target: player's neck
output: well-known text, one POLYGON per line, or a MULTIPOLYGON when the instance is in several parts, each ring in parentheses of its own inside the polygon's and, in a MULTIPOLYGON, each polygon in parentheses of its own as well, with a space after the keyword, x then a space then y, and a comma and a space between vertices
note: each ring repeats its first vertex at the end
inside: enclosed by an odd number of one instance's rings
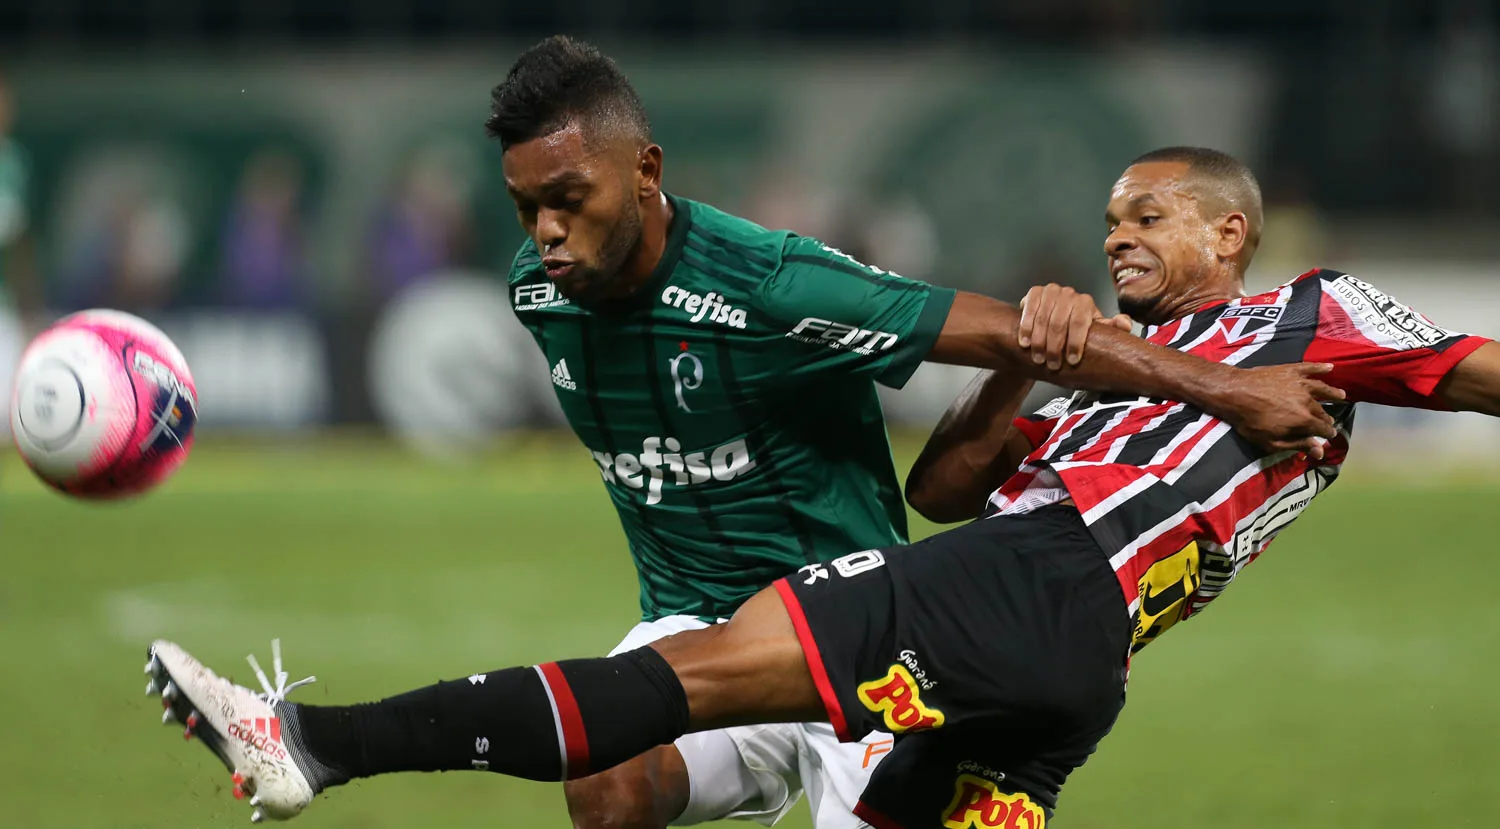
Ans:
POLYGON ((642 230, 640 242, 624 266, 625 275, 620 296, 629 296, 649 281, 665 253, 669 238, 674 209, 664 193, 659 193, 654 203, 645 210, 642 219, 642 230))
POLYGON ((1177 319, 1197 313, 1207 308, 1227 303, 1247 296, 1242 279, 1235 275, 1219 280, 1203 282, 1173 303, 1166 317, 1168 321, 1177 319))

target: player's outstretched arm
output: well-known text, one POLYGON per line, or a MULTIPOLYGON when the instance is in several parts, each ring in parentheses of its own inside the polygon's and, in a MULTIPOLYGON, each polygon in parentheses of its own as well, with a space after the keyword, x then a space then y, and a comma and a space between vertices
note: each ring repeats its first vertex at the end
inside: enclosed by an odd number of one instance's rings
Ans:
MULTIPOLYGON (((948 407, 907 476, 905 492, 908 503, 927 519, 944 524, 969 520, 979 515, 989 494, 1013 474, 1034 447, 1032 436, 1012 425, 1034 381, 1020 372, 986 371, 977 376, 948 407)), ((1129 333, 1132 321, 1125 314, 1106 320, 1091 297, 1055 283, 1032 288, 1021 302, 1017 343, 1030 350, 1032 362, 1057 371, 1065 361, 1076 365, 1084 357, 1091 327, 1100 323, 1129 333)))
POLYGON ((1343 392, 1315 379, 1333 366, 1307 363, 1248 369, 1235 368, 1151 344, 1123 332, 1098 325, 1089 334, 1087 352, 1078 363, 1055 370, 1031 362, 1029 350, 1019 344, 1020 311, 1013 306, 978 294, 959 292, 927 360, 1013 372, 1076 389, 1137 394, 1187 403, 1226 421, 1251 441, 1271 451, 1296 450, 1322 457, 1322 440, 1337 434, 1332 418, 1321 408, 1321 402, 1343 400, 1343 392))
POLYGON ((1500 343, 1490 342, 1481 346, 1452 369, 1436 387, 1436 394, 1447 406, 1456 411, 1473 411, 1500 417, 1500 343))

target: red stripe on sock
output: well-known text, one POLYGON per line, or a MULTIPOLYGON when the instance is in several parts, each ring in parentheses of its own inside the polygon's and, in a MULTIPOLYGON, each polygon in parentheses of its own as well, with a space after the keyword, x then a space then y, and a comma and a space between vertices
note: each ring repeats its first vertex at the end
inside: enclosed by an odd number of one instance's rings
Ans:
POLYGON ((803 610, 790 584, 783 578, 773 584, 783 602, 793 624, 814 681, 829 718, 830 723, 841 741, 851 741, 846 719, 827 672, 817 644, 803 610))
POLYGON ((557 663, 546 663, 538 666, 555 699, 566 748, 569 780, 588 776, 589 747, 581 713, 571 688, 557 663))

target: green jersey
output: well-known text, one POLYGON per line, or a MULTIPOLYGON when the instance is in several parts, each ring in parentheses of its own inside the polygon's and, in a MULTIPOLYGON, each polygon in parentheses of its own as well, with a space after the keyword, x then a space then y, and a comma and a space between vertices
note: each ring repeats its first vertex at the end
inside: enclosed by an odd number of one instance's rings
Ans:
POLYGON ((902 387, 931 349, 951 307, 955 292, 869 267, 811 238, 765 228, 699 203, 673 197, 674 214, 663 258, 645 286, 609 309, 585 310, 562 297, 547 277, 534 244, 525 242, 510 268, 509 291, 515 311, 547 358, 556 394, 569 423, 591 454, 618 513, 639 574, 643 618, 680 614, 720 618, 776 579, 812 563, 906 541, 905 509, 874 383, 902 387))

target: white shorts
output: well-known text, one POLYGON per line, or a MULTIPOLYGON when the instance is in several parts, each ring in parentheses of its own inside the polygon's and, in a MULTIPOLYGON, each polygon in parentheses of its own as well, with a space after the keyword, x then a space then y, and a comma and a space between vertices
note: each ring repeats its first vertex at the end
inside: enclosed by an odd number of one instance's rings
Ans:
MULTIPOLYGON (((869 829, 869 825, 853 815, 853 809, 881 757, 894 745, 891 735, 875 731, 860 742, 840 743, 828 724, 778 724, 739 727, 685 735, 675 743, 684 758, 692 789, 687 808, 671 825, 684 826, 727 818, 751 820, 770 826, 788 812, 806 791, 816 829, 869 829)), ((708 624, 689 616, 674 616, 636 625, 610 655, 637 648, 678 632, 707 628, 708 624)))

